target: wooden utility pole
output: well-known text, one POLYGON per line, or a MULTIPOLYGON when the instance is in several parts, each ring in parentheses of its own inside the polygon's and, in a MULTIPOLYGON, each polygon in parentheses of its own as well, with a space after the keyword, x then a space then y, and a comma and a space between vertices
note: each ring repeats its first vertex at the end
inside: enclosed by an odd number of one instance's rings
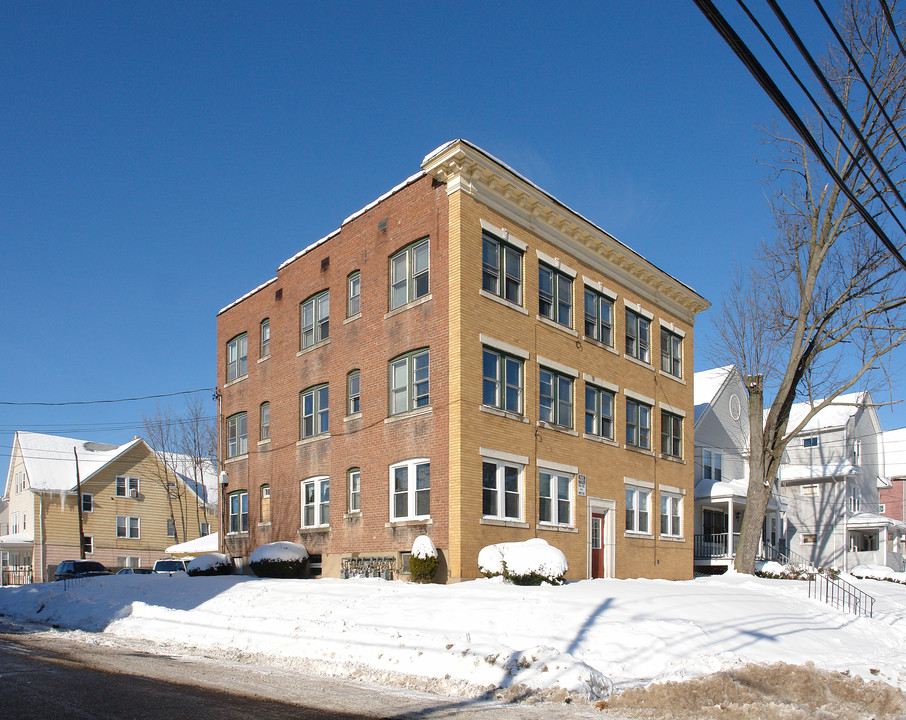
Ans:
POLYGON ((74 450, 76 473, 77 499, 79 534, 79 542, 80 558, 85 560, 85 554, 83 528, 82 496, 81 491, 80 478, 77 452, 74 446, 74 450))

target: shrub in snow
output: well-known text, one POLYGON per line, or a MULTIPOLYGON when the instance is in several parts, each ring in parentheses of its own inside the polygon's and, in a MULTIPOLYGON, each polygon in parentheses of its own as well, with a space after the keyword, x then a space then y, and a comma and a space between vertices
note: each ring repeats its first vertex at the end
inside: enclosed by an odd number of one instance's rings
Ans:
POLYGON ((432 540, 426 535, 419 535, 413 543, 409 565, 411 581, 422 583, 431 583, 439 567, 439 560, 436 548, 432 540))
POLYGON ((272 578, 297 578, 304 577, 308 559, 308 551, 303 545, 291 542, 281 541, 260 546, 251 553, 249 560, 249 565, 256 576, 272 578))
POLYGON ((235 570, 234 564, 231 557, 227 555, 219 553, 209 553, 194 559, 189 562, 187 568, 187 572, 189 576, 198 576, 231 575, 235 570))
POLYGON ((479 569, 486 577, 500 576, 516 585, 539 585, 545 582, 556 585, 562 584, 568 568, 566 557, 560 550, 551 546, 542 538, 534 538, 526 541, 501 543, 484 547, 479 553, 478 559, 479 569))

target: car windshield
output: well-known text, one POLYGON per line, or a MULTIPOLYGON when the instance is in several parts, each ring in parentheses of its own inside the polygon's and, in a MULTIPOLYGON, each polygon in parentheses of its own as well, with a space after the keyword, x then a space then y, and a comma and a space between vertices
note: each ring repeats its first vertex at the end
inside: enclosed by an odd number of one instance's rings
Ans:
POLYGON ((78 561, 74 563, 74 569, 79 572, 92 571, 99 571, 103 572, 107 570, 101 563, 94 561, 78 561))

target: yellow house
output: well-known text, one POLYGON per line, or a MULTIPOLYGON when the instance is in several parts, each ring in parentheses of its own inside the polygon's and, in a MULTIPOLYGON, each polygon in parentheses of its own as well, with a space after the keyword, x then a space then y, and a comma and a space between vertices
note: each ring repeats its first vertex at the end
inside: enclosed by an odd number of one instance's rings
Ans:
POLYGON ((84 557, 98 561, 112 570, 123 567, 146 567, 165 554, 166 547, 217 531, 218 521, 216 504, 206 503, 206 488, 216 483, 213 466, 209 461, 199 462, 198 483, 185 468, 192 464, 184 457, 156 452, 140 437, 120 446, 19 431, 15 437, 3 500, 6 505, 0 531, 2 584, 53 581, 56 567, 61 561, 80 557, 79 515, 84 557))

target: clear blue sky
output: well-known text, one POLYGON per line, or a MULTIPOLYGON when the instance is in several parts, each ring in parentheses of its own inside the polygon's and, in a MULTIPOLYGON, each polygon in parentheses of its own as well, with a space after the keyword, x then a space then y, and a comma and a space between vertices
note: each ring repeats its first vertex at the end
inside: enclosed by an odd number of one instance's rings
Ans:
MULTIPOLYGON (((764 165, 772 156, 759 127, 771 125, 779 114, 690 0, 657 2, 531 3, 98 3, 5 3, 0 10, 0 269, 0 311, 5 350, 0 361, 0 401, 23 403, 117 399, 216 386, 216 312, 273 275, 282 261, 337 227, 343 219, 418 170, 423 155, 457 136, 476 143, 718 305, 728 276, 772 230, 764 165)), ((68 407, 0 406, 0 467, 6 468, 14 429, 23 429, 118 443, 141 433, 141 417, 154 411, 153 401, 68 407)), ((696 370, 707 369, 712 310, 696 324, 696 370)), ((825 43, 810 3, 794 3, 800 29, 825 43)), ((886 429, 906 425, 906 410, 880 411, 886 429)), ((735 4, 719 4, 732 18, 735 4)))

